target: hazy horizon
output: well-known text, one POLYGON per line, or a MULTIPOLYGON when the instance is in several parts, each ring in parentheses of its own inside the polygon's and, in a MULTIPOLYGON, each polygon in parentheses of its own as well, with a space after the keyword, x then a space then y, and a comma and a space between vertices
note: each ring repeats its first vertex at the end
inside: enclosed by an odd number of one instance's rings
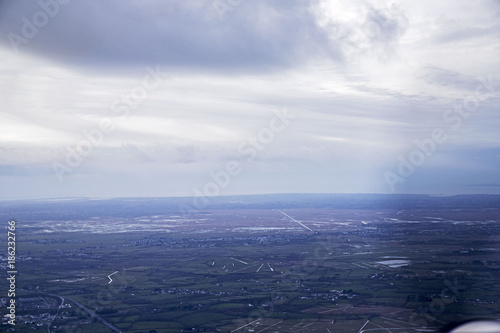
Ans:
POLYGON ((500 196, 500 194, 482 193, 464 193, 448 194, 412 193, 330 193, 306 193, 290 192, 288 193, 260 193, 219 195, 213 196, 191 196, 187 195, 183 196, 111 196, 107 197, 101 196, 77 196, 55 197, 25 197, 4 199, 0 199, 0 202, 15 201, 63 201, 80 200, 103 201, 107 200, 146 199, 186 199, 205 198, 211 203, 214 198, 223 199, 246 197, 258 197, 275 196, 279 197, 294 196, 355 196, 359 195, 366 196, 385 196, 389 197, 398 196, 412 196, 445 197, 476 196, 500 196))

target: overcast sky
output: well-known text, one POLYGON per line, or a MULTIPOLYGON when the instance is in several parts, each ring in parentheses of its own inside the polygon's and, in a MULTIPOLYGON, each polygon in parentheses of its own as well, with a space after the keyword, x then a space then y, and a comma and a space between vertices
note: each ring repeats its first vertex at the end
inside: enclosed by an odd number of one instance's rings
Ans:
POLYGON ((222 0, 53 0, 27 1, 0 1, 0 173, 1 199, 71 197, 164 196, 219 195, 269 193, 500 193, 500 1, 446 1, 222 0))

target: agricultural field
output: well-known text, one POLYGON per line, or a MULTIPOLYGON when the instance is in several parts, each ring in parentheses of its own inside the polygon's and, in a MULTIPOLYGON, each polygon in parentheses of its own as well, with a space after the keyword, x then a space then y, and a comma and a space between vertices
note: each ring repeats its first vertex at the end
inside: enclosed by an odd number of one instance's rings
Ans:
MULTIPOLYGON (((412 208, 375 208, 297 207, 287 206, 265 207, 259 206, 209 208, 181 216, 177 212, 136 216, 120 214, 76 218, 58 217, 40 220, 17 219, 17 307, 15 328, 7 324, 4 316, 2 330, 17 332, 316 332, 438 332, 445 324, 475 318, 497 318, 500 311, 498 296, 500 292, 500 210, 494 207, 443 207, 439 209, 416 205, 412 208)), ((5 282, 6 256, 2 257, 1 275, 5 282)), ((1 295, 2 315, 6 313, 7 298, 1 295)))

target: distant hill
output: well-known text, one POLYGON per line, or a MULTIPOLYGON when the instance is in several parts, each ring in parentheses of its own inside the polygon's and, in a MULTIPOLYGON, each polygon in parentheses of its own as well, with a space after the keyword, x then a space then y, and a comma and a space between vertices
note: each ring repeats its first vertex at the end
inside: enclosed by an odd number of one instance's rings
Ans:
POLYGON ((269 209, 314 208, 357 209, 415 209, 419 208, 436 209, 475 209, 500 208, 500 195, 464 195, 446 196, 383 194, 268 194, 264 195, 229 196, 211 197, 205 200, 182 197, 150 198, 119 198, 101 199, 79 198, 36 200, 0 201, 0 216, 3 220, 14 219, 21 219, 26 221, 47 220, 81 219, 93 217, 134 217, 152 215, 175 214, 188 214, 193 211, 202 211, 212 209, 269 209))

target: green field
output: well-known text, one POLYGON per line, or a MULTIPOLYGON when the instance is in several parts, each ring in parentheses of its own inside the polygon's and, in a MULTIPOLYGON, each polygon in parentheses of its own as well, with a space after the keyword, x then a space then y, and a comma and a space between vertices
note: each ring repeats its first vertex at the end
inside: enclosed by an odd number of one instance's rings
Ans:
MULTIPOLYGON (((500 268, 498 242, 499 226, 496 221, 477 223, 452 223, 453 212, 442 212, 439 218, 451 220, 439 223, 423 220, 418 223, 408 223, 409 218, 389 221, 382 219, 393 215, 390 211, 363 212, 363 219, 370 214, 377 217, 367 225, 354 220, 346 224, 322 224, 318 231, 296 230, 284 233, 280 231, 253 232, 203 233, 170 233, 140 232, 102 234, 78 232, 39 233, 20 228, 18 239, 18 306, 16 332, 43 332, 49 324, 51 332, 113 332, 102 320, 123 332, 356 332, 362 328, 384 331, 387 327, 414 333, 422 328, 437 329, 445 323, 469 318, 486 317, 494 318, 500 311, 498 273, 500 268)), ((318 210, 315 216, 338 216, 340 212, 318 210)), ((413 220, 429 212, 411 212, 413 220)))

